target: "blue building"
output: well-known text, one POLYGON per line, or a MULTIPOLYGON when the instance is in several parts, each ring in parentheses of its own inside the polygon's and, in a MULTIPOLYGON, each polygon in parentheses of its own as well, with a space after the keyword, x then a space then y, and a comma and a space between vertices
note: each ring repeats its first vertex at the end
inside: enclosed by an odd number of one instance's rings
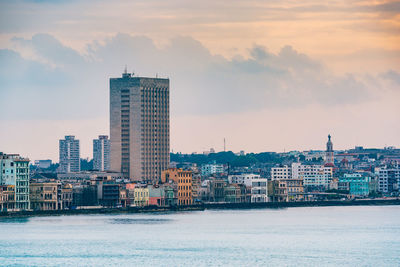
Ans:
POLYGON ((370 189, 371 177, 367 176, 363 176, 362 174, 357 173, 353 173, 351 174, 344 174, 344 176, 340 178, 339 179, 339 189, 344 190, 348 190, 350 195, 355 196, 368 196, 370 189))

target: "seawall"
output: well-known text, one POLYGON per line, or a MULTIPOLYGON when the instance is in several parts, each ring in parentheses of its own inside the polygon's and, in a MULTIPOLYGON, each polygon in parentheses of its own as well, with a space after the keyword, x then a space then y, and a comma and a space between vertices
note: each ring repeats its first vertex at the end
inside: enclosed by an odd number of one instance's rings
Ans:
POLYGON ((215 210, 222 209, 261 209, 265 208, 274 209, 297 207, 315 207, 338 206, 372 206, 395 205, 400 205, 400 199, 391 199, 387 200, 370 200, 336 201, 285 202, 250 203, 207 203, 198 205, 186 206, 162 207, 153 206, 118 208, 105 208, 83 209, 62 210, 46 211, 31 211, 9 212, 0 212, 0 217, 20 217, 43 216, 74 215, 93 214, 113 214, 136 213, 154 213, 165 212, 188 211, 199 211, 207 209, 215 210))

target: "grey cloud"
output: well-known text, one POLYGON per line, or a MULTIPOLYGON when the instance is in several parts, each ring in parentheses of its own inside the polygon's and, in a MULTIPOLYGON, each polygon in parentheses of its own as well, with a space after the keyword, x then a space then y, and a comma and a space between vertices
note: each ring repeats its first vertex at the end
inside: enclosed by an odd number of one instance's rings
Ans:
POLYGON ((102 43, 96 42, 89 45, 85 56, 63 45, 51 35, 34 35, 31 40, 15 39, 15 41, 31 47, 39 56, 52 62, 57 67, 51 67, 44 64, 22 58, 18 53, 8 50, 1 51, 0 85, 2 89, 2 100, 6 108, 17 104, 30 106, 34 111, 24 114, 25 117, 34 116, 45 116, 61 118, 108 116, 108 77, 119 77, 126 64, 141 75, 153 76, 157 73, 171 78, 171 104, 173 114, 213 114, 259 110, 265 108, 287 108, 319 103, 326 105, 340 105, 368 100, 369 93, 364 83, 353 76, 336 77, 327 71, 317 62, 289 46, 283 47, 278 54, 270 53, 262 46, 254 46, 250 51, 250 59, 237 57, 229 60, 217 55, 213 55, 199 42, 189 37, 179 37, 172 39, 165 48, 157 48, 151 39, 141 36, 132 36, 125 34, 118 34, 102 43), (16 101, 13 97, 17 86, 21 96, 30 91, 29 98, 16 101), (21 74, 16 78, 9 74, 17 71, 22 70, 21 74), (34 109, 32 102, 41 107, 34 109), (31 71, 35 77, 30 76, 31 71))

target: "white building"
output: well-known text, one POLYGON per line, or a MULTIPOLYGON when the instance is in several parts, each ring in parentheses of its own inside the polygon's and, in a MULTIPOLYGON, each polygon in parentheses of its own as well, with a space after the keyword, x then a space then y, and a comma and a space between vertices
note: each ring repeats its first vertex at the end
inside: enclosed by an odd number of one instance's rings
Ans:
POLYGON ((292 163, 292 179, 303 179, 303 186, 323 186, 328 187, 333 177, 333 167, 327 167, 323 165, 304 165, 300 163, 292 163))
POLYGON ((100 135, 98 139, 94 139, 93 142, 93 169, 96 170, 101 171, 105 171, 110 169, 110 140, 109 140, 107 135, 100 135))
POLYGON ((292 178, 292 170, 291 166, 284 165, 284 166, 279 167, 275 167, 271 168, 271 179, 273 180, 290 179, 292 178))
POLYGON ((252 181, 256 179, 260 179, 260 175, 254 174, 240 174, 238 175, 229 175, 228 178, 228 183, 230 184, 234 183, 235 184, 243 184, 247 186, 247 187, 251 187, 252 185, 252 181))
POLYGON ((381 167, 375 168, 375 173, 378 177, 378 191, 385 193, 390 193, 394 191, 396 191, 400 189, 400 167, 397 163, 393 165, 386 165, 381 167))
POLYGON ((268 202, 267 178, 254 178, 253 180, 252 178, 251 189, 251 202, 253 203, 268 202))
POLYGON ((201 175, 204 176, 208 176, 214 174, 223 173, 224 171, 224 166, 222 164, 218 164, 212 163, 214 164, 205 164, 201 166, 201 175))
POLYGON ((65 136, 65 139, 59 140, 59 160, 60 164, 59 168, 59 172, 63 173, 78 172, 80 171, 80 149, 79 140, 75 140, 75 136, 65 136))

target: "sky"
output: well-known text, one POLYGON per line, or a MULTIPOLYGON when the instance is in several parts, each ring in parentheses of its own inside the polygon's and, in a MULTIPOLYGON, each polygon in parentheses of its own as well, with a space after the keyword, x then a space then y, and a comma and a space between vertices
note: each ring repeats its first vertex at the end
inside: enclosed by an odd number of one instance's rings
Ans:
POLYGON ((18 1, 0 1, 0 151, 7 153, 18 153, 31 159, 51 159, 58 162, 58 140, 67 135, 75 135, 81 145, 81 157, 92 157, 92 140, 99 135, 109 134, 109 77, 120 77, 125 67, 136 75, 166 77, 170 78, 171 132, 171 148, 173 152, 198 153, 211 149, 222 151, 225 137, 227 150, 251 152, 325 149, 328 134, 332 135, 334 149, 347 149, 356 146, 373 147, 400 146, 400 1, 344 0, 313 1, 275 0, 268 1, 250 0, 212 1, 162 0, 128 1, 36 0, 18 1))

